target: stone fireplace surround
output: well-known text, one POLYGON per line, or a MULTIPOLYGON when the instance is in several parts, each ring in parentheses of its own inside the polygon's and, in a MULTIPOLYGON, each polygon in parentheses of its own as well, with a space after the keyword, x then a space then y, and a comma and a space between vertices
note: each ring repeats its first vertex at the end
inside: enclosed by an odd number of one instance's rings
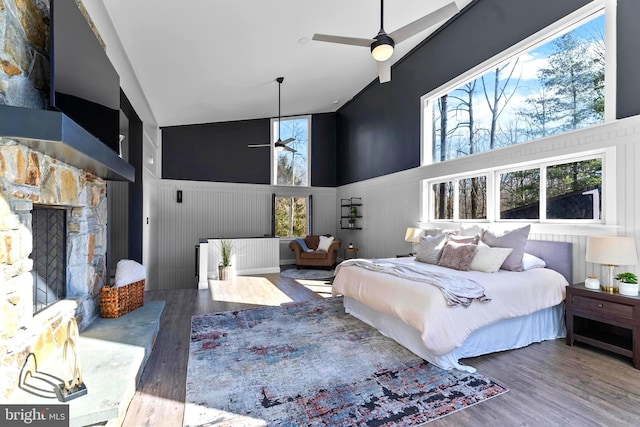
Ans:
POLYGON ((20 370, 29 354, 33 352, 40 366, 49 357, 62 351, 68 318, 75 317, 82 331, 97 315, 99 290, 107 281, 106 257, 107 211, 106 184, 104 180, 76 167, 63 163, 7 138, 0 138, 0 376, 3 380, 0 386, 0 396, 8 398, 18 385, 20 370), (32 261, 28 258, 32 250, 31 211, 34 204, 64 207, 67 211, 67 298, 57 302, 33 316, 33 296, 32 261))

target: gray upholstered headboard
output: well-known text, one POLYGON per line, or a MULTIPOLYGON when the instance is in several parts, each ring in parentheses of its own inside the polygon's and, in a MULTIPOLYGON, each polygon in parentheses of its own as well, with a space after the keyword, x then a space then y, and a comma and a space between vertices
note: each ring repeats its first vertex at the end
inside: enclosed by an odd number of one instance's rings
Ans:
POLYGON ((561 242, 538 240, 527 240, 525 247, 525 252, 529 253, 543 259, 549 268, 559 272, 565 277, 570 284, 572 284, 572 243, 568 242, 561 242))

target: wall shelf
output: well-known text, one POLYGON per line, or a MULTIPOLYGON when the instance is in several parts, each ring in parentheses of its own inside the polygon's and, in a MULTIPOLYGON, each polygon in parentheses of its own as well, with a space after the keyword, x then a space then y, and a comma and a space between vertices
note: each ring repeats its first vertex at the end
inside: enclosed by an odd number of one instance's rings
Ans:
POLYGON ((348 199, 341 199, 340 229, 358 230, 362 230, 362 199, 358 197, 352 197, 348 199))

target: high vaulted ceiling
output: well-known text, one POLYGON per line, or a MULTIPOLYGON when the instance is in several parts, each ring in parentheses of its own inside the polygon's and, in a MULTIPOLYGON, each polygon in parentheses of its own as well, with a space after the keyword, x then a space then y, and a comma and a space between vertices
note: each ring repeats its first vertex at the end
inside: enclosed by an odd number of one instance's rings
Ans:
MULTIPOLYGON (((277 116, 277 76, 286 77, 282 86, 282 116, 335 111, 375 79, 377 85, 377 67, 367 48, 312 41, 313 33, 372 38, 378 33, 380 22, 380 2, 376 0, 226 0, 103 0, 107 10, 159 125, 165 126, 271 117, 277 116)), ((386 0, 384 30, 391 32, 447 4, 452 0, 386 0)), ((438 27, 434 27, 398 44, 392 58, 394 63, 438 27)), ((455 0, 459 10, 472 0, 455 0)))

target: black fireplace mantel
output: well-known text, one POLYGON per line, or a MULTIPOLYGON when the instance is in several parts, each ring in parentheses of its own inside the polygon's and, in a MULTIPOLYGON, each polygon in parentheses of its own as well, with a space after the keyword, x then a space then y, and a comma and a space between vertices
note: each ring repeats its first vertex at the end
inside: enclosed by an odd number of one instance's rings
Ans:
POLYGON ((10 138, 58 160, 89 172, 99 177, 109 180, 135 182, 135 168, 124 160, 115 152, 88 132, 66 115, 57 111, 32 109, 5 105, 0 105, 0 137, 10 138))

